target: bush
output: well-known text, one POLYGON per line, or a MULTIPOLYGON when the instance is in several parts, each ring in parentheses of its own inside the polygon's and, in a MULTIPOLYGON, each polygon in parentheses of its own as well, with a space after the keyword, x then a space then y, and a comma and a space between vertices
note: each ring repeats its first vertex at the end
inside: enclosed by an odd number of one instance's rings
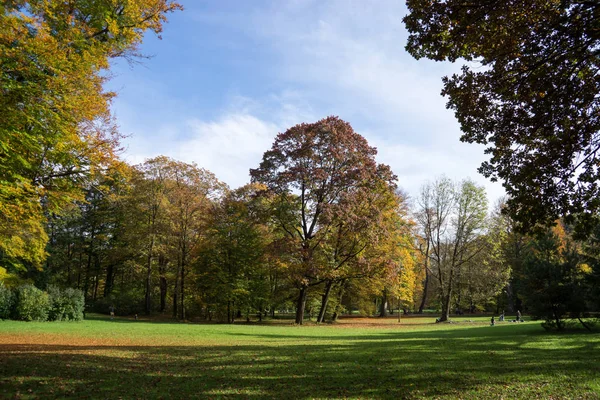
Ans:
POLYGON ((14 319, 29 321, 47 321, 51 305, 49 297, 47 293, 40 290, 32 285, 22 285, 16 289, 16 305, 14 309, 14 319))
POLYGON ((57 286, 49 286, 48 289, 51 305, 48 319, 54 321, 79 321, 83 319, 84 308, 85 304, 83 292, 77 289, 68 288, 62 291, 57 286))
POLYGON ((0 319, 9 319, 12 313, 14 304, 14 295, 12 291, 8 288, 0 281, 0 319))

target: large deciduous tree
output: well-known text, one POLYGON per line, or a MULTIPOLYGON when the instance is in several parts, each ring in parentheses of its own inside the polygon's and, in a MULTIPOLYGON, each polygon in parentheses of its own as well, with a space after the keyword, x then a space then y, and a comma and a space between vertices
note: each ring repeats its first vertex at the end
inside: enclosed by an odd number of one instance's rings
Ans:
POLYGON ((600 210, 600 156, 600 5, 597 1, 577 0, 552 1, 542 0, 491 0, 466 2, 462 0, 407 0, 409 14, 403 19, 410 34, 406 48, 414 57, 456 61, 462 59, 475 62, 462 68, 462 73, 444 78, 443 95, 448 96, 448 108, 453 109, 463 131, 462 141, 487 145, 486 153, 491 154, 490 160, 483 163, 479 172, 493 180, 502 180, 509 197, 507 209, 523 229, 541 222, 553 222, 560 216, 578 213, 592 215, 600 210))
POLYGON ((298 292, 296 322, 302 325, 308 289, 323 282, 328 259, 324 244, 338 225, 349 223, 353 215, 353 200, 359 192, 372 190, 373 186, 383 181, 393 186, 395 178, 386 167, 378 168, 375 158, 376 150, 346 122, 336 117, 329 117, 312 124, 299 124, 278 135, 271 149, 265 153, 259 168, 250 171, 253 181, 265 184, 277 197, 274 201, 280 226, 297 245, 294 279, 298 292))
POLYGON ((57 212, 74 200, 82 199, 83 181, 96 169, 105 167, 112 162, 119 138, 109 113, 109 103, 113 94, 103 90, 110 58, 134 56, 145 32, 149 30, 160 33, 167 13, 181 7, 176 2, 169 0, 127 0, 103 1, 81 0, 66 1, 18 0, 1 2, 0 7, 0 117, 0 264, 7 265, 26 263, 40 266, 45 257, 44 249, 47 239, 42 227, 45 221, 44 211, 57 212))
POLYGON ((468 276, 467 267, 480 256, 487 247, 487 243, 483 238, 486 226, 487 201, 484 188, 478 186, 471 181, 466 180, 457 185, 447 178, 442 177, 432 183, 428 183, 423 186, 419 200, 418 220, 429 250, 428 265, 429 273, 437 282, 442 312, 440 321, 447 321, 449 317, 451 306, 455 297, 458 283, 464 282, 468 276))

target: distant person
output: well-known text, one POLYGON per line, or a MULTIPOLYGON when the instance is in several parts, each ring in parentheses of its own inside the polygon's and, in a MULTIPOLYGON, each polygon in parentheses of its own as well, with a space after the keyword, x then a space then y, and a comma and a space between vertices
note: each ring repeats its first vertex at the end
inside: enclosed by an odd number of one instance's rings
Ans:
POLYGON ((499 321, 503 322, 504 320, 504 311, 502 311, 501 315, 500 313, 499 321))
POLYGON ((115 313, 115 309, 114 305, 112 305, 109 307, 110 315, 110 319, 113 320, 114 318, 115 313))
POLYGON ((491 318, 491 326, 494 326, 495 324, 495 318, 493 315, 491 318))
POLYGON ((517 312, 517 322, 522 322, 521 313, 518 309, 517 312))

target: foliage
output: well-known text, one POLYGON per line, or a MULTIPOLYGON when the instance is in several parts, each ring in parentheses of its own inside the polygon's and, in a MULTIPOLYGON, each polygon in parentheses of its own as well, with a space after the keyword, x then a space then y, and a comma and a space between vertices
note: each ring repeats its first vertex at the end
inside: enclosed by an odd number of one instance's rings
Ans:
POLYGON ((32 0, 3 2, 0 8, 0 106, 3 112, 0 122, 0 214, 0 261, 4 267, 40 267, 45 258, 46 235, 43 228, 47 213, 57 213, 73 201, 82 199, 80 188, 89 175, 112 164, 118 149, 119 135, 109 113, 109 102, 114 95, 103 90, 110 58, 134 56, 145 32, 149 30, 159 34, 168 13, 181 7, 171 0, 144 0, 103 2, 83 0, 64 2, 32 0))
POLYGON ((423 255, 428 257, 426 267, 429 274, 435 282, 442 310, 441 321, 446 321, 449 317, 452 305, 458 308, 467 303, 472 312, 476 307, 475 301, 484 301, 501 290, 504 282, 490 282, 495 278, 504 276, 500 271, 504 268, 501 262, 496 262, 497 253, 492 250, 490 236, 488 236, 487 201, 484 188, 467 179, 458 184, 442 176, 435 181, 424 185, 421 190, 417 217, 427 250, 423 255))
POLYGON ((524 276, 523 281, 524 295, 528 309, 534 317, 546 319, 544 326, 550 329, 562 330, 566 327, 564 318, 579 318, 581 323, 585 325, 581 318, 587 311, 586 301, 589 290, 586 280, 591 271, 587 265, 582 262, 582 257, 576 244, 565 232, 562 224, 558 224, 554 229, 550 230, 531 241, 528 247, 524 262, 524 276))
POLYGON ((268 237, 267 227, 261 222, 256 213, 256 202, 261 200, 255 196, 256 191, 262 188, 258 185, 248 185, 234 191, 227 193, 220 203, 215 206, 210 214, 207 226, 207 236, 200 254, 201 287, 206 292, 218 315, 226 316, 226 322, 234 322, 236 310, 257 310, 261 312, 267 306, 268 294, 267 273, 265 269, 266 241, 268 237))
POLYGON ((461 0, 408 0, 409 14, 403 19, 410 34, 406 48, 415 57, 455 61, 462 59, 475 62, 463 67, 462 73, 444 78, 443 94, 449 97, 448 107, 454 110, 463 132, 462 141, 488 145, 486 152, 492 156, 490 160, 483 163, 479 172, 493 180, 502 180, 508 196, 507 209, 522 228, 532 228, 539 222, 552 223, 559 217, 581 213, 592 216, 600 209, 600 171, 597 167, 600 123, 600 55, 597 50, 600 44, 598 2, 582 0, 552 1, 541 0, 465 2, 461 0))
POLYGON ((15 303, 13 319, 28 321, 47 321, 51 306, 51 302, 48 294, 32 285, 22 285, 17 288, 15 292, 15 303))
POLYGON ((84 296, 82 291, 77 289, 69 288, 62 290, 56 286, 49 286, 47 291, 50 298, 51 305, 48 317, 49 321, 80 321, 84 318, 85 301, 84 296))
MULTIPOLYGON (((377 164, 375 160, 376 149, 369 146, 366 140, 354 131, 348 123, 336 117, 329 117, 312 124, 299 124, 278 135, 271 149, 264 154, 259 168, 250 170, 253 182, 264 184, 275 197, 273 215, 279 225, 294 243, 296 264, 290 271, 290 278, 299 291, 297 306, 296 323, 302 324, 308 289, 325 281, 323 272, 332 261, 334 270, 340 262, 345 263, 362 251, 360 243, 350 240, 351 250, 337 261, 324 246, 326 237, 337 229, 349 227, 353 224, 361 224, 361 229, 367 229, 376 222, 379 210, 374 208, 375 214, 356 212, 362 208, 358 204, 378 185, 384 184, 394 188, 395 178, 387 166, 377 164)), ((341 237, 345 240, 349 237, 344 233, 341 237)))
POLYGON ((0 319, 9 319, 13 313, 14 301, 14 295, 11 289, 5 286, 3 282, 0 282, 0 319))
POLYGON ((128 285, 124 287, 118 287, 109 295, 98 299, 92 306, 92 310, 99 313, 108 314, 111 306, 115 306, 115 315, 124 315, 128 316, 142 313, 144 310, 144 293, 143 286, 139 285, 136 286, 128 285))

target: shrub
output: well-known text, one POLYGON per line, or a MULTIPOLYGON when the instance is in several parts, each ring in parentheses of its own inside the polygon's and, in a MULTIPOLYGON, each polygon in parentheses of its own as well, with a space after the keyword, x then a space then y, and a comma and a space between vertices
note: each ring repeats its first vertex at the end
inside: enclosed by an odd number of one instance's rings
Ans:
POLYGON ((83 319, 84 307, 85 303, 83 293, 81 290, 70 288, 61 291, 57 286, 48 286, 48 293, 50 297, 51 305, 48 319, 54 321, 79 321, 83 319))
POLYGON ((67 301, 68 306, 65 315, 68 320, 80 321, 83 320, 84 316, 85 301, 83 292, 78 289, 68 288, 63 291, 63 296, 67 301))
POLYGON ((14 308, 14 319, 29 321, 45 321, 47 320, 51 305, 49 297, 47 293, 40 290, 32 285, 22 285, 16 289, 16 304, 14 308))
POLYGON ((0 282, 0 319, 9 319, 13 309, 14 303, 14 295, 12 291, 3 284, 5 283, 0 282))

